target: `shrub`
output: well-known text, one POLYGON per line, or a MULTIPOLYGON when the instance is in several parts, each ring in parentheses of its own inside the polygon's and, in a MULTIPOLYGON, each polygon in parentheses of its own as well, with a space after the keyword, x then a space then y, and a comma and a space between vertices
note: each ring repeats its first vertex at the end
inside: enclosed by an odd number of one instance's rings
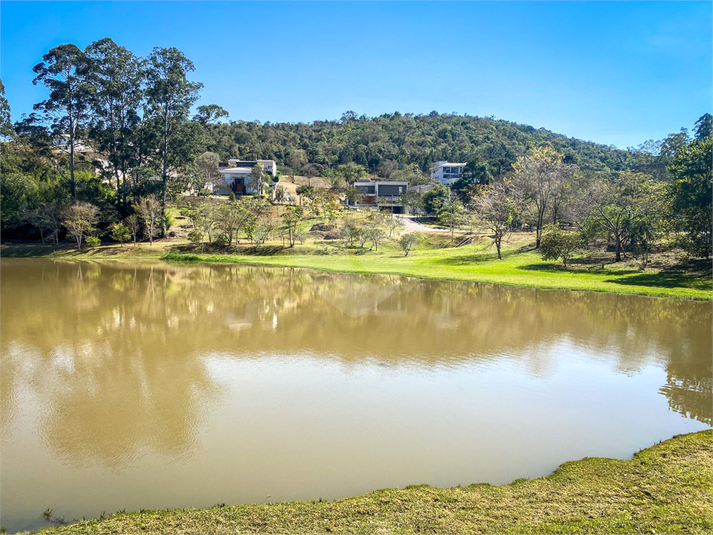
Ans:
POLYGON ((196 229, 192 229, 188 234, 188 238, 191 243, 196 244, 196 245, 200 243, 202 244, 203 234, 200 230, 196 229))
POLYGON ((565 267, 567 266, 567 262, 575 252, 581 248, 583 242, 582 237, 579 233, 570 231, 565 231, 554 225, 549 225, 543 229, 540 247, 543 260, 554 260, 561 258, 565 267))
POLYGON ((212 244, 219 247, 224 247, 228 245, 228 239, 226 235, 222 233, 218 233, 214 238, 212 244))
POLYGON ((101 245, 101 241, 98 237, 90 236, 86 238, 86 244, 90 247, 97 247, 101 245))

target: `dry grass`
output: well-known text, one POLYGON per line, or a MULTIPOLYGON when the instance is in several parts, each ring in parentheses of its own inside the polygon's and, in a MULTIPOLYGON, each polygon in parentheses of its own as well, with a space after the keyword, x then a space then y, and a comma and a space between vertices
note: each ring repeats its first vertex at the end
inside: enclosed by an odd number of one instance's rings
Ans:
POLYGON ((206 510, 191 509, 117 514, 103 520, 85 522, 42 530, 43 534, 117 533, 454 533, 713 533, 713 484, 711 430, 677 437, 637 453, 632 460, 590 458, 563 464, 551 476, 533 480, 519 480, 503 486, 477 485, 447 489, 420 486, 376 491, 366 495, 330 502, 299 502, 265 505, 224 506, 206 510))

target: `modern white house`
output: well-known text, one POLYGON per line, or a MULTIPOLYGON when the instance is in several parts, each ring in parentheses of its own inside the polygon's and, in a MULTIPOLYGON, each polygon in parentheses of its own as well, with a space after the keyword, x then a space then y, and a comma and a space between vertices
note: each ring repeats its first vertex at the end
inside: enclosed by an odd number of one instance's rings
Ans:
POLYGON ((388 208, 395 213, 401 213, 403 210, 400 197, 408 191, 408 182, 404 181, 357 181, 353 185, 358 195, 357 201, 348 203, 349 206, 356 207, 379 206, 388 208))
POLYGON ((228 166, 218 170, 224 180, 225 186, 222 183, 214 187, 213 193, 228 195, 233 192, 236 196, 245 195, 253 195, 258 193, 251 175, 253 169, 258 163, 262 166, 265 172, 273 177, 277 175, 277 166, 274 160, 250 160, 228 159, 228 166))
POLYGON ((453 163, 445 161, 437 161, 431 169, 431 177, 440 183, 445 185, 449 185, 461 178, 466 163, 453 163))

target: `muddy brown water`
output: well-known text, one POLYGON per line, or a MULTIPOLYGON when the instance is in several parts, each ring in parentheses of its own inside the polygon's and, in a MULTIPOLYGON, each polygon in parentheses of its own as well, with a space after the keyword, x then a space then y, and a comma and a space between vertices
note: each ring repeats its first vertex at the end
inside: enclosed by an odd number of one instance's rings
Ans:
POLYGON ((381 488, 423 483, 444 487, 480 482, 498 484, 547 474, 563 462, 589 456, 629 458, 633 452, 675 435, 712 426, 711 303, 580 292, 543 291, 464 283, 424 281, 391 276, 340 275, 293 269, 118 263, 66 263, 35 259, 1 259, 0 264, 0 525, 11 531, 43 527, 45 509, 68 519, 127 510, 342 498, 381 488))

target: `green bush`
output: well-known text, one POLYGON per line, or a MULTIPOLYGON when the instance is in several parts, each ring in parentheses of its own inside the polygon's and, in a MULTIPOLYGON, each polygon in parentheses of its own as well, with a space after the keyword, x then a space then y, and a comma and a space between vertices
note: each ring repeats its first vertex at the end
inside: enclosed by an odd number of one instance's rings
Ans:
POLYGON ((90 247, 97 247, 101 245, 101 241, 98 237, 90 236, 86 238, 86 244, 90 247))
POLYGON ((228 244, 228 239, 226 235, 222 233, 219 233, 214 236, 212 244, 215 246, 222 247, 226 247, 228 244))
POLYGON ((203 233, 197 229, 193 229, 188 233, 188 237, 189 241, 195 244, 201 243, 203 238, 203 233))
POLYGON ((581 248, 583 243, 582 237, 579 232, 565 231, 555 225, 548 225, 543 231, 540 247, 543 260, 555 260, 561 258, 565 267, 567 266, 567 262, 575 252, 581 248))

